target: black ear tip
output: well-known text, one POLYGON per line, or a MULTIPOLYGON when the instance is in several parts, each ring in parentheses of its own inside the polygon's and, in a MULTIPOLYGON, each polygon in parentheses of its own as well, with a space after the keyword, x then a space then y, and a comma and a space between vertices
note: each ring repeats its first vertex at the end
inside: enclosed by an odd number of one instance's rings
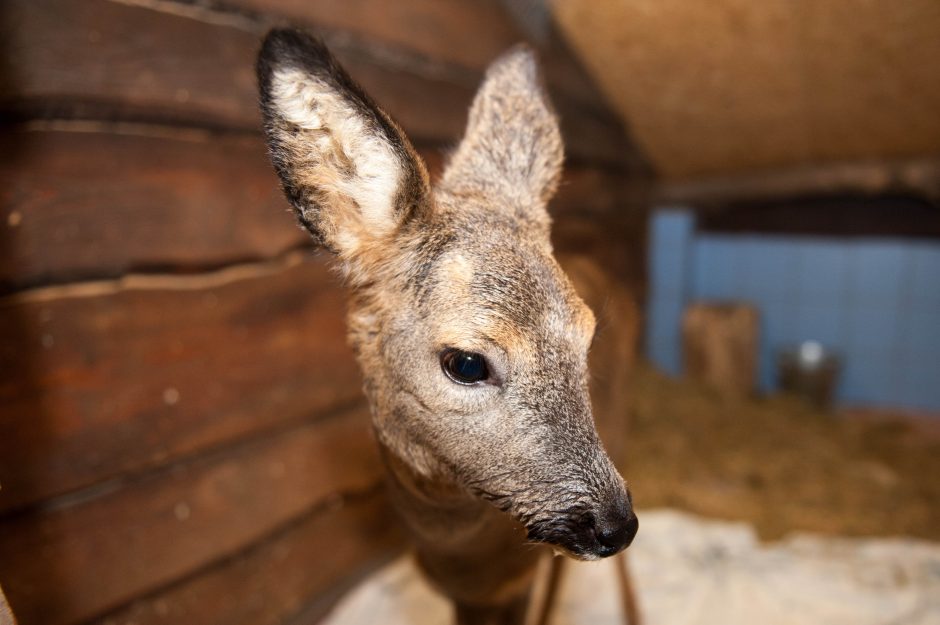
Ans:
POLYGON ((294 67, 315 71, 319 68, 327 68, 333 64, 333 58, 326 46, 322 41, 301 30, 293 28, 276 28, 269 31, 264 38, 258 57, 257 69, 260 83, 265 86, 275 67, 294 67))
POLYGON ((328 55, 327 49, 323 42, 300 29, 292 28, 274 28, 267 33, 262 44, 262 54, 289 55, 295 55, 302 54, 306 56, 328 55))

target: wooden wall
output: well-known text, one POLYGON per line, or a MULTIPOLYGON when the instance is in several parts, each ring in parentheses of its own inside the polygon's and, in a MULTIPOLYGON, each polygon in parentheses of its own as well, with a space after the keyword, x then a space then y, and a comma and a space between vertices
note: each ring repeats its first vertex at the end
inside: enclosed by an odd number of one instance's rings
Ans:
MULTIPOLYGON (((233 0, 204 3, 164 0, 5 0, 0 10, 0 428, 0 583, 22 625, 96 623, 314 623, 345 588, 405 544, 385 498, 355 363, 345 342, 343 292, 321 256, 313 253, 281 196, 260 138, 253 68, 259 38, 269 26, 291 21, 323 36, 358 80, 403 124, 435 171, 462 132, 467 108, 487 62, 524 36, 500 4, 475 0, 233 0)), ((553 208, 559 249, 599 261, 638 296, 642 288, 642 238, 647 168, 570 53, 554 36, 540 44, 553 97, 561 114, 569 153, 565 183, 553 208)))

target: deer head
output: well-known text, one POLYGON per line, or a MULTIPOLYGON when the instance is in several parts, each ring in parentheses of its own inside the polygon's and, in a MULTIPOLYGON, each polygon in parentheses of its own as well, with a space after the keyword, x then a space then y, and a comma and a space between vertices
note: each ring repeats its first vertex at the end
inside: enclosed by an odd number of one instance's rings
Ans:
POLYGON ((521 47, 508 52, 491 66, 471 108, 465 137, 454 152, 439 184, 433 190, 424 164, 400 128, 348 76, 321 43, 295 30, 276 30, 265 39, 258 66, 262 107, 271 156, 291 205, 316 241, 334 253, 351 289, 350 336, 362 369, 379 443, 416 474, 487 500, 525 525, 531 541, 548 543, 578 558, 591 559, 614 554, 631 542, 637 526, 626 487, 601 445, 594 426, 587 386, 587 355, 596 322, 553 258, 546 205, 558 183, 564 153, 558 124, 540 84, 534 54, 521 47))

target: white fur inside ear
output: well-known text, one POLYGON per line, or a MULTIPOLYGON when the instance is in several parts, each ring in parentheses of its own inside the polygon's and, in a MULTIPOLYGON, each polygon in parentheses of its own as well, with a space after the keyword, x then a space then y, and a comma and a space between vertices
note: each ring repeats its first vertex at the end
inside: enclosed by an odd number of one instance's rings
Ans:
MULTIPOLYGON (((274 72, 272 84, 272 100, 277 112, 287 121, 305 131, 292 146, 292 150, 303 149, 300 159, 315 171, 299 172, 313 187, 351 199, 358 208, 361 224, 366 232, 376 235, 388 234, 396 225, 394 205, 403 174, 402 165, 395 151, 381 131, 370 126, 353 104, 329 84, 299 69, 281 69, 274 72)), ((340 226, 334 234, 339 240, 355 247, 359 235, 340 226)), ((343 223, 351 216, 335 215, 332 222, 343 223)))

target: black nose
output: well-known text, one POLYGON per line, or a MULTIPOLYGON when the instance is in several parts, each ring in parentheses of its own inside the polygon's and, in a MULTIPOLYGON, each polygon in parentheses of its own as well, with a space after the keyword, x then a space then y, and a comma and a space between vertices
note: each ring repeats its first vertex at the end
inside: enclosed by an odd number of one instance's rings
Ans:
POLYGON ((602 557, 608 557, 628 547, 632 542, 638 530, 638 518, 631 512, 629 516, 610 521, 598 523, 595 528, 595 535, 600 547, 598 555, 602 557))

